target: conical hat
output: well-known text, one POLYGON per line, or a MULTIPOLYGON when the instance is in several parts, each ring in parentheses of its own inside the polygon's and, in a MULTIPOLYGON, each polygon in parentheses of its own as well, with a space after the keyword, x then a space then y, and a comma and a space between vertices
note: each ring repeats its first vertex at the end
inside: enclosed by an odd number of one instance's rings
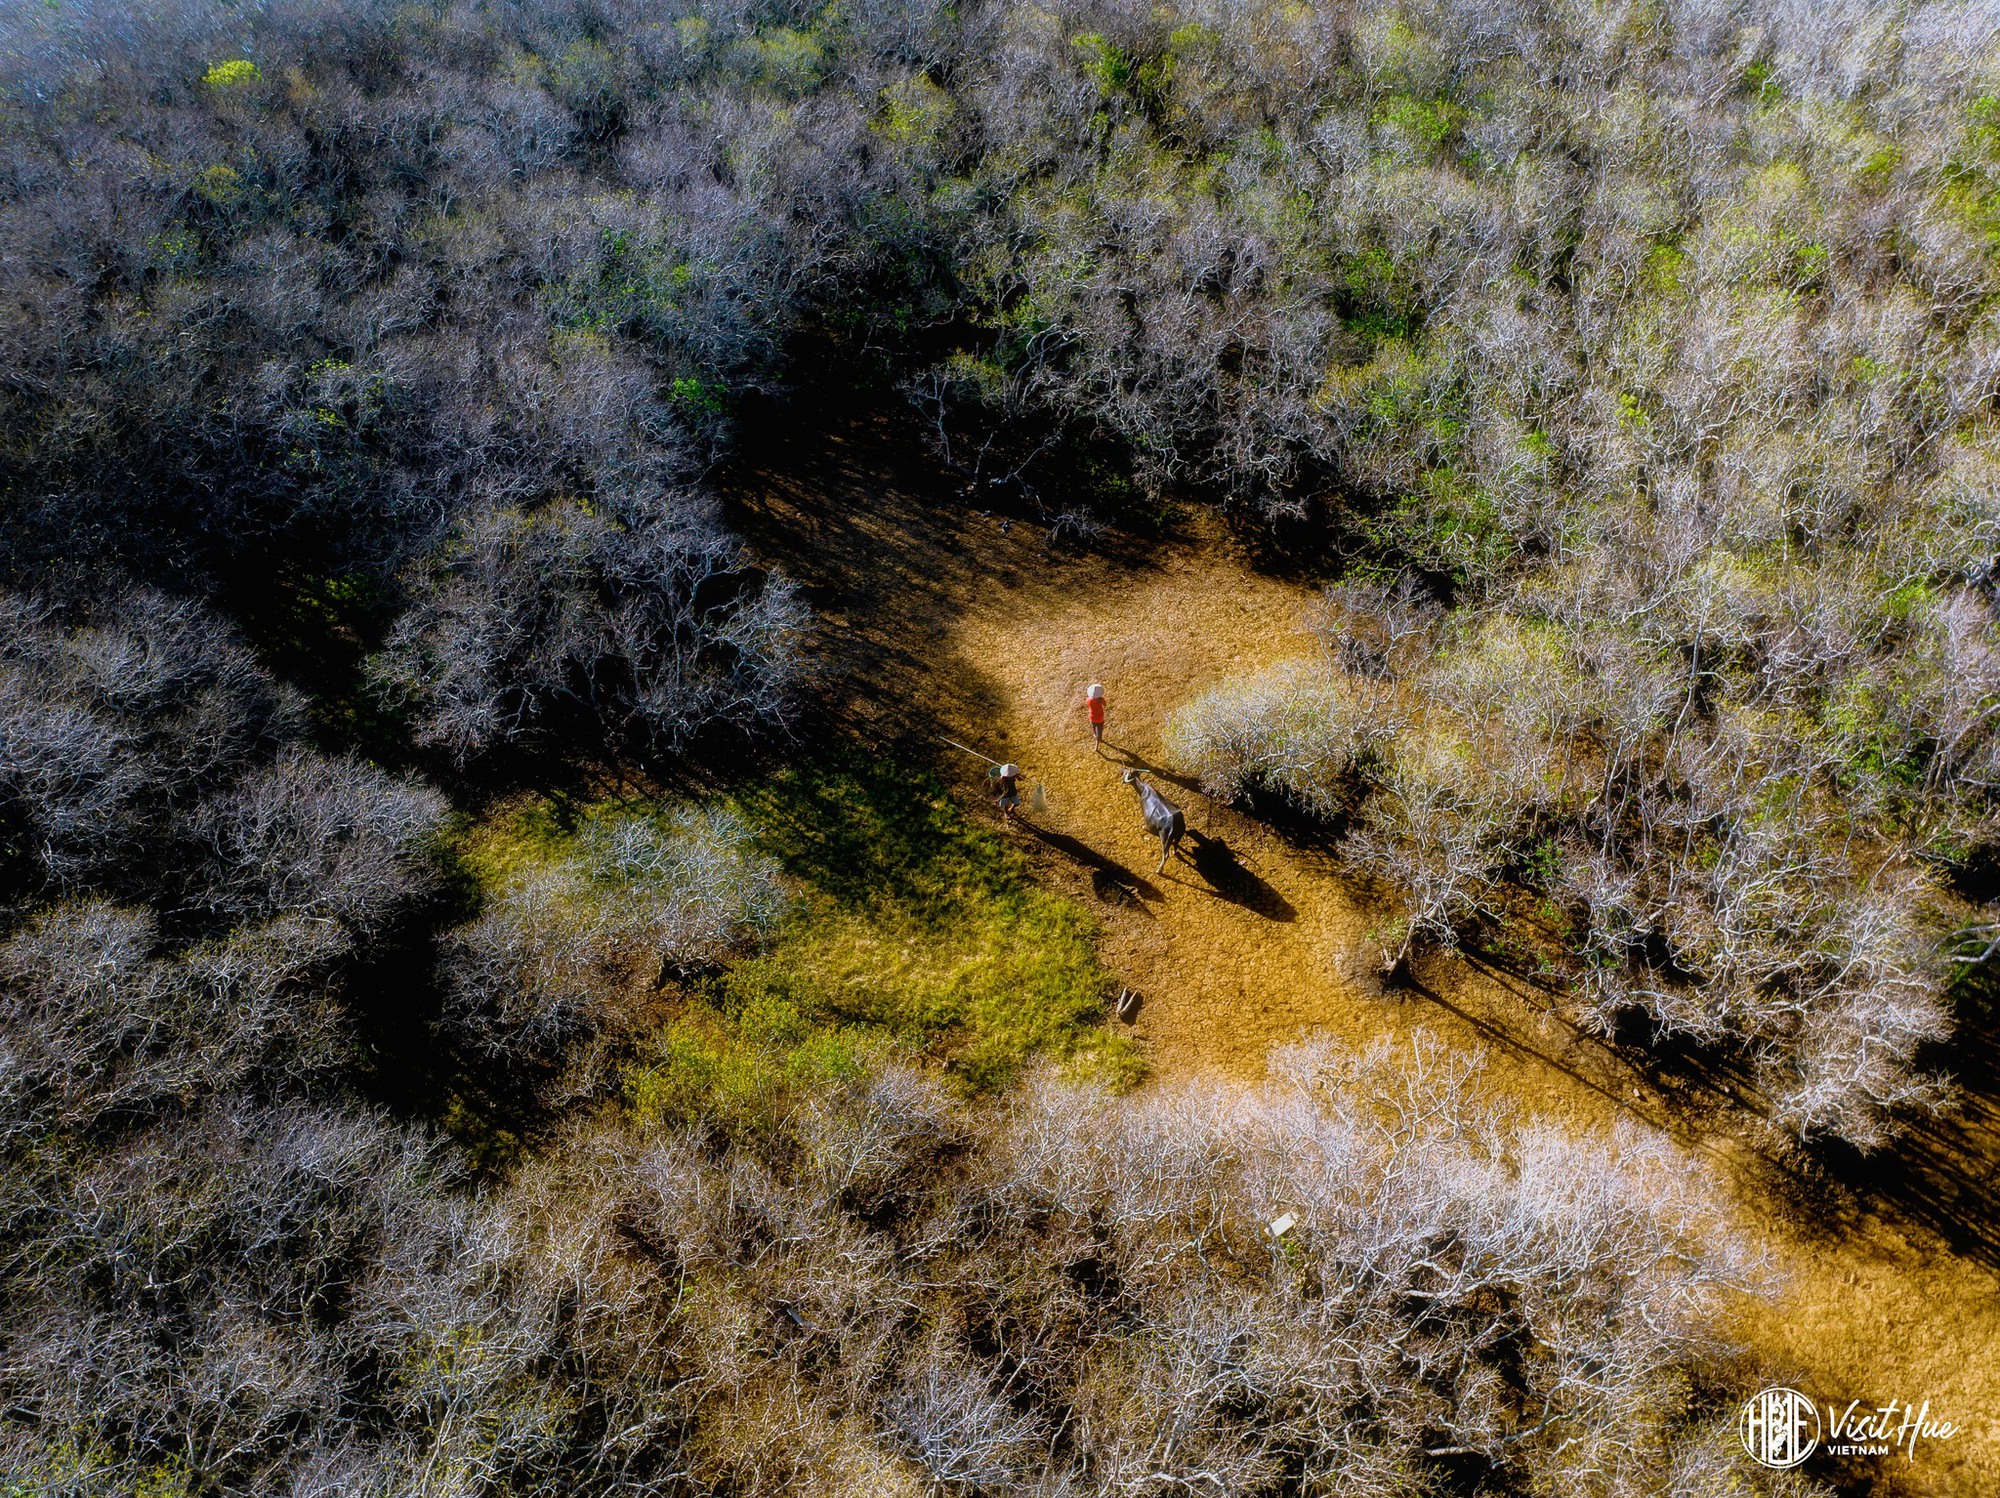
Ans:
POLYGON ((1087 689, 1086 697, 1090 699, 1100 699, 1104 697, 1104 687, 1098 683, 1091 683, 1087 689))
POLYGON ((1019 773, 1018 766, 1012 763, 1007 763, 999 766, 999 775, 1003 778, 1017 776, 1019 773))

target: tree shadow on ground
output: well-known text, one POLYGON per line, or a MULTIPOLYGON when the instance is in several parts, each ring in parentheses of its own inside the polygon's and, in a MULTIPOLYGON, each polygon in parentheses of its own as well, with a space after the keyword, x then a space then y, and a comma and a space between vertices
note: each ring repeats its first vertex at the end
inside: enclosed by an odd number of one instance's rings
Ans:
POLYGON ((1832 1235, 1852 1232, 1865 1215, 1926 1229, 1959 1256, 2000 1269, 2000 1058, 2000 974, 1982 970, 1957 984, 1958 1030, 1953 1040, 1922 1060, 1925 1065, 1953 1075, 1956 1103, 1938 1115, 1910 1112, 1898 1115, 1898 1133, 1880 1148, 1868 1151, 1823 1134, 1800 1141, 1769 1119, 1774 1111, 1744 1058, 1730 1051, 1652 1036, 1642 1021, 1614 1037, 1619 1049, 1684 1116, 1725 1113, 1764 1124, 1750 1136, 1750 1178, 1773 1203, 1781 1204, 1799 1227, 1832 1235))
MULTIPOLYGON (((1055 593, 1078 560, 1033 526, 978 508, 926 446, 923 423, 897 399, 823 384, 745 407, 733 456, 714 476, 728 519, 764 564, 776 566, 798 583, 815 614, 816 677, 809 687, 805 727, 876 743, 906 732, 914 720, 972 723, 998 719, 1000 706, 980 673, 939 671, 952 654, 954 631, 968 601, 997 593, 1055 593), (910 683, 925 681, 926 698, 913 701, 910 683)), ((1091 542, 1092 559, 1134 569, 1150 568, 1157 540, 1110 531, 1091 542)))
POLYGON ((1183 774, 1151 761, 1130 747, 1106 739, 1104 748, 1116 751, 1115 765, 1140 770, 1158 780, 1165 781, 1197 798, 1184 809, 1200 809, 1205 817, 1232 812, 1244 824, 1252 823, 1280 838, 1291 848, 1321 856, 1336 855, 1348 827, 1346 812, 1329 817, 1308 811, 1273 791, 1246 789, 1233 799, 1224 799, 1209 792, 1198 777, 1183 774))
POLYGON ((759 843, 790 873, 848 908, 865 909, 888 903, 911 909, 951 913, 968 897, 1013 892, 1030 880, 1028 869, 1005 852, 1004 843, 950 799, 943 770, 921 742, 904 742, 893 752, 862 753, 830 746, 801 763, 777 767, 736 790, 738 803, 757 827, 759 843))
MULTIPOLYGON (((1570 1057, 1577 1054, 1577 1041, 1588 1039, 1571 1031, 1561 1054, 1545 1046, 1533 1043, 1516 1029, 1446 998, 1437 988, 1424 981, 1413 965, 1405 964, 1398 968, 1389 989, 1415 995, 1458 1020, 1491 1044, 1567 1076, 1579 1086, 1599 1095, 1623 1111, 1657 1124, 1663 1121, 1643 1107, 1620 1086, 1622 1080, 1609 1055, 1592 1056, 1587 1045, 1583 1052, 1590 1064, 1580 1065, 1570 1057)), ((1472 960, 1475 969, 1482 965, 1472 960)))
MULTIPOLYGON (((1799 1229, 1834 1238, 1854 1231, 1868 1214, 1926 1229, 1959 1256, 2000 1269, 2000 970, 1985 965, 1962 977, 1954 987, 1958 1027, 1955 1038, 1924 1061, 1954 1076, 1957 1104, 1939 1115, 1904 1114, 1898 1136, 1871 1152, 1825 1137, 1800 1142, 1770 1120, 1773 1109, 1743 1056, 1724 1049, 1658 1035, 1642 1013, 1633 1010, 1607 1038, 1588 1034, 1563 1019, 1572 1054, 1596 1053, 1599 1060, 1588 1069, 1615 1080, 1614 1066, 1643 1082, 1648 1108, 1619 1097, 1620 1105, 1680 1132, 1718 1127, 1735 1134, 1747 1145, 1739 1160, 1750 1185, 1799 1229)), ((1468 961, 1526 1001, 1552 1005, 1562 991, 1542 978, 1484 954, 1468 961)), ((1518 1050, 1541 1054, 1501 1027, 1466 1016, 1484 1034, 1518 1050)), ((1563 1067, 1602 1093, 1618 1083, 1601 1084, 1563 1067)))
POLYGON ((1135 750, 1125 745, 1115 743, 1107 737, 1102 746, 1113 753, 1105 756, 1120 768, 1138 770, 1155 779, 1167 782, 1195 796, 1210 799, 1197 778, 1181 774, 1147 760, 1135 750))
POLYGON ((434 930, 458 924, 475 913, 472 899, 454 880, 437 900, 393 929, 356 964, 341 987, 357 1053, 351 1079, 369 1101, 450 1134, 475 1175, 505 1174, 560 1121, 561 1110, 546 1096, 555 1068, 498 1066, 491 1057, 466 1055, 441 1033, 434 930))
POLYGON ((1906 1116, 1902 1133, 1885 1148, 1865 1153, 1835 1141, 1815 1142, 1806 1153, 1814 1169, 1871 1204, 1880 1203, 1936 1232, 1956 1253, 2000 1269, 2000 969, 1984 963, 1961 977, 1953 988, 1958 1028, 1953 1040, 1923 1060, 1953 1076, 1957 1094, 1955 1106, 1939 1114, 1906 1116))

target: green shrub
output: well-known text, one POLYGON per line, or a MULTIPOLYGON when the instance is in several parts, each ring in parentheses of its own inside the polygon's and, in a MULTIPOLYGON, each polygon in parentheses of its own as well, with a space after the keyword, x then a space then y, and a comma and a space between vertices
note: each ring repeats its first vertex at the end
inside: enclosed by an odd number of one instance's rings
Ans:
POLYGON ((204 84, 213 90, 226 91, 241 88, 261 80, 261 72, 255 63, 247 59, 230 59, 212 65, 204 75, 204 84))

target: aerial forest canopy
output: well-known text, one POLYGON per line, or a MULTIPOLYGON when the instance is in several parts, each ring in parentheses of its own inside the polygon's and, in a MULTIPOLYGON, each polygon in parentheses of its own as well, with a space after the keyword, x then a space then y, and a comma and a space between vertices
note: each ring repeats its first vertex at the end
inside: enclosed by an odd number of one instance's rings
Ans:
POLYGON ((1070 548, 1208 511, 1323 587, 1300 658, 1191 692, 1165 731, 1176 772, 1312 827, 1384 900, 1381 967, 1476 941, 1514 941, 1583 1029, 1712 1056, 1802 1148, 1880 1149, 1912 1118, 1950 1108, 1951 975, 1983 954, 2000 834, 2000 19, 1988 5, 1847 0, 1232 0, 798 4, 684 0, 0 0, 0 1492, 49 1493, 1728 1493, 1750 1480, 1725 1425, 1736 1383, 1715 1308, 1759 1275, 1703 1184, 1637 1131, 1591 1142, 1512 1116, 1433 1041, 1351 1055, 1310 1039, 1276 1057, 1268 1083, 1125 1092, 1142 1062, 1110 1026, 1089 922, 931 783, 888 787, 806 711, 823 630, 796 581, 732 533, 714 478, 750 417, 831 380, 902 411, 966 506, 1001 506, 1070 548), (1301 1200, 1313 1221, 1281 1245, 1266 1224, 1301 1200), (625 771, 672 795, 599 794, 625 771))

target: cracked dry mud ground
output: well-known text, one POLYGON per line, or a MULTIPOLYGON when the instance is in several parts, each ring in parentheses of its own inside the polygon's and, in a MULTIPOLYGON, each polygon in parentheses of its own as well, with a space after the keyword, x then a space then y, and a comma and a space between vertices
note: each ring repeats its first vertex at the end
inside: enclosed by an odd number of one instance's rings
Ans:
MULTIPOLYGON (((1295 838, 1174 782, 1159 734, 1170 711, 1220 679, 1311 649, 1297 623, 1309 589, 1262 574, 1212 520, 1158 543, 1117 542, 1086 557, 1051 554, 1034 524, 984 515, 898 419, 822 408, 768 416, 725 481, 733 515, 761 555, 804 583, 824 627, 823 709, 864 740, 905 745, 940 732, 1017 762, 1046 788, 1048 809, 1012 831, 1044 877, 1098 912, 1106 964, 1143 998, 1135 1024, 1157 1078, 1213 1069, 1255 1076, 1272 1046, 1321 1029, 1356 1045, 1423 1026, 1484 1056, 1492 1083, 1526 1114, 1600 1131, 1621 1113, 1666 1132, 1726 1183, 1743 1224, 1768 1250, 1778 1286, 1772 1299, 1741 1304, 1732 1328, 1758 1366, 1827 1402, 1917 1400, 1964 1432, 1919 1454, 1856 1463, 1852 1491, 1980 1496, 2000 1492, 2000 1129, 1986 1033, 1960 1039, 1964 1110, 1875 1160, 1828 1171, 1773 1140, 1719 1081, 1574 1031, 1532 983, 1468 959, 1432 956, 1417 962, 1411 985, 1383 991, 1369 934, 1386 907, 1329 849, 1295 838), (1150 765, 1160 789, 1188 811, 1188 855, 1162 870, 1121 769, 1150 765), (1111 715, 1102 753, 1091 744, 1080 701, 1090 680, 1107 684, 1111 715)), ((945 758, 969 804, 982 805, 986 785, 976 763, 945 758)))

